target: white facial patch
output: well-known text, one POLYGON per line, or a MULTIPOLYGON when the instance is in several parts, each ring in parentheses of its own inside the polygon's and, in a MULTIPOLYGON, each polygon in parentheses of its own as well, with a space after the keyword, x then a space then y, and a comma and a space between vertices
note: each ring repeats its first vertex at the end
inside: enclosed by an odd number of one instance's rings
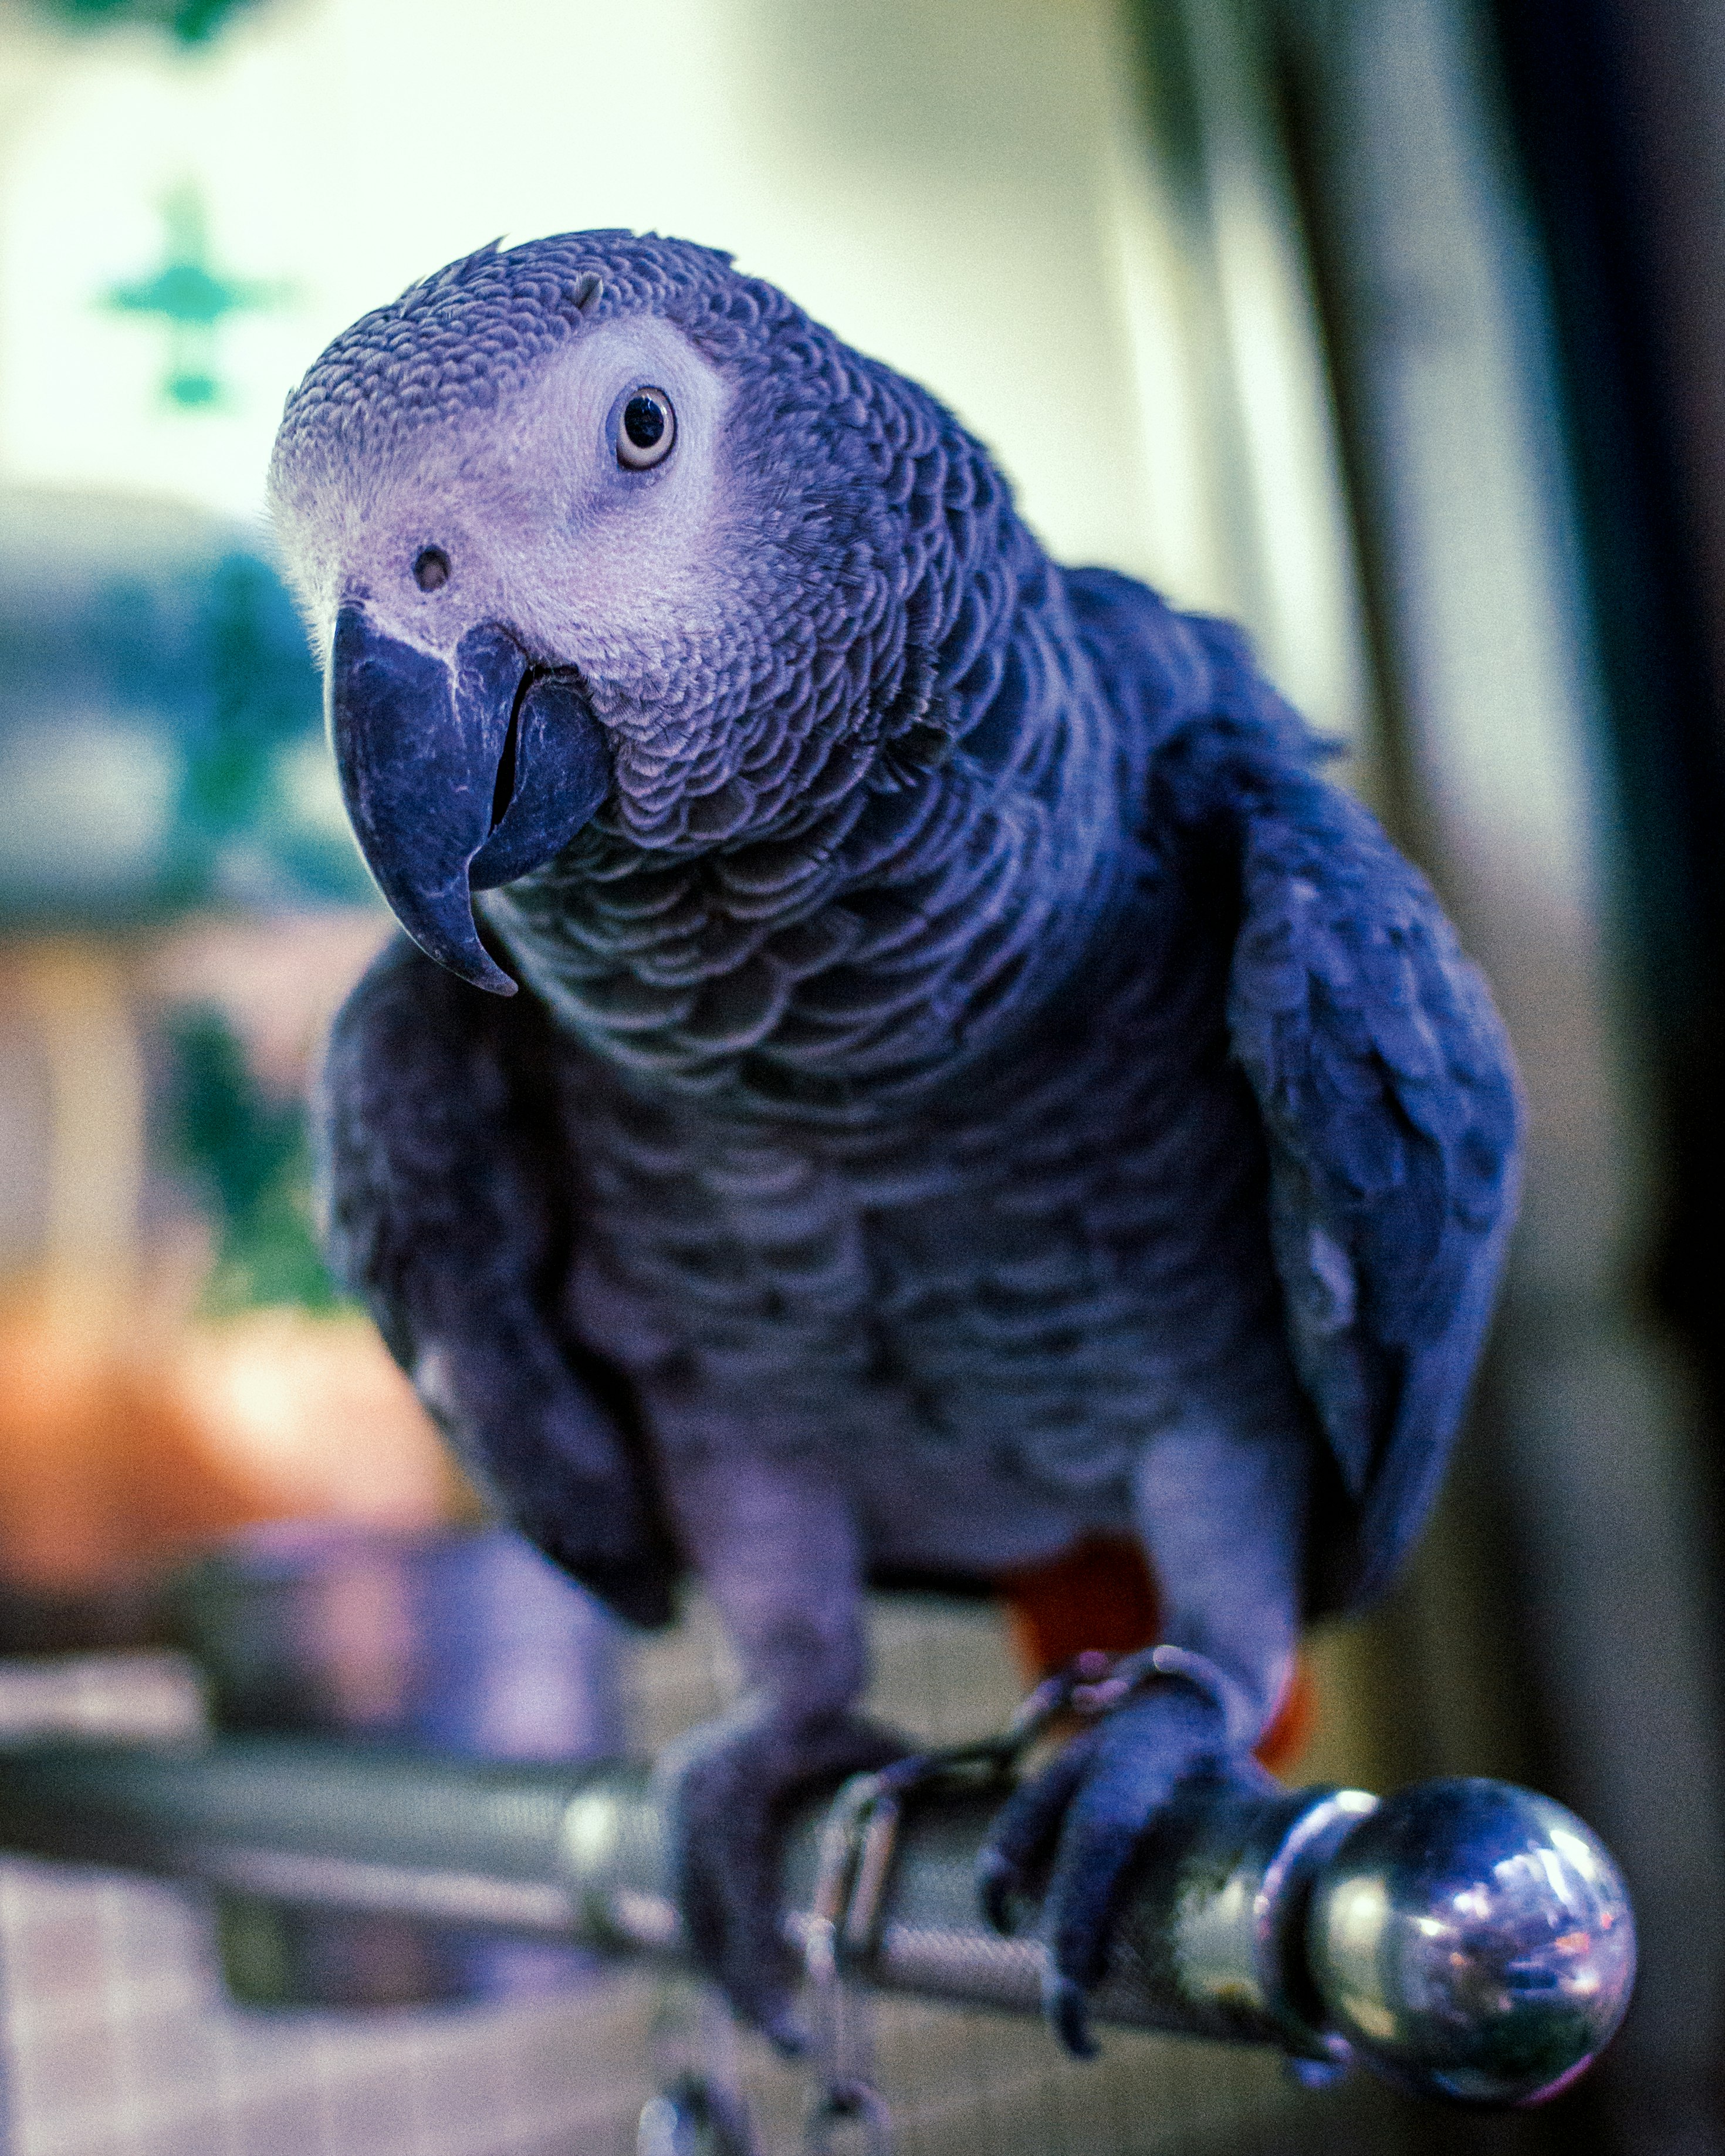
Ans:
POLYGON ((633 316, 582 330, 529 378, 509 389, 494 408, 477 408, 408 436, 375 464, 314 481, 278 505, 278 526, 285 552, 323 649, 339 605, 357 599, 379 629, 418 649, 446 656, 470 629, 483 622, 503 623, 540 661, 601 677, 626 654, 634 665, 660 641, 700 629, 722 498, 727 384, 674 326, 654 316, 633 316), (632 394, 650 386, 675 412, 675 446, 650 469, 631 469, 618 454, 619 424, 632 394), (414 572, 428 549, 448 562, 440 582, 414 572))

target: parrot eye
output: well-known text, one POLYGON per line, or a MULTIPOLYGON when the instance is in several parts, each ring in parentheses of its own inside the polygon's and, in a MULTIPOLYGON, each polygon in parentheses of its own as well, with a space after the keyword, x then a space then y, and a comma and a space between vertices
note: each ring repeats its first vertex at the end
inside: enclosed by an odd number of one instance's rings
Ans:
POLYGON ((415 582, 422 591, 430 593, 442 588, 449 580, 451 567, 449 558, 441 548, 432 547, 421 551, 413 562, 412 572, 415 582))
POLYGON ((634 392, 624 403, 616 429, 616 452, 619 463, 629 470, 644 470, 660 463, 669 453, 675 439, 676 426, 675 411, 667 395, 657 388, 644 387, 634 392))

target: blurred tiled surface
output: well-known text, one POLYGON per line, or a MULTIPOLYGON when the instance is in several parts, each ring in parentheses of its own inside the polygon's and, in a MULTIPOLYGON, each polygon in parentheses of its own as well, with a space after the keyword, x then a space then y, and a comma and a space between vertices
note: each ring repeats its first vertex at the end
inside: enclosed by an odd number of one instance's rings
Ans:
MULTIPOLYGON (((208 1911, 196 1896, 162 1886, 15 1861, 0 1865, 0 1972, 4 1974, 10 2156, 633 2156, 636 2115, 650 2092, 647 2042, 663 1988, 651 1977, 622 1971, 531 2002, 380 2012, 262 2014, 232 2007, 222 1996, 208 1911)), ((1116 2035, 1099 2066, 1065 2062, 1041 2030, 1013 2020, 897 2002, 878 2014, 880 2081, 893 2102, 899 2156, 1249 2156, 1313 2147, 1388 2156, 1397 2143, 1388 2120, 1353 2141, 1346 2112, 1291 2091, 1268 2057, 1116 2035)), ((991 1612, 894 1603, 875 1611, 876 1712, 919 1735, 945 1739, 994 1725, 1013 1703, 1016 1685, 991 1612)), ((139 1656, 0 1669, 0 1735, 42 1726, 165 1733, 196 1713, 197 1693, 184 1667, 167 1657, 139 1656)), ((636 1650, 629 1677, 634 1748, 650 1751, 716 1704, 726 1683, 722 1645, 701 1607, 670 1637, 636 1650)), ((798 2147, 803 2086, 751 2041, 733 2046, 769 2156, 798 2147)))

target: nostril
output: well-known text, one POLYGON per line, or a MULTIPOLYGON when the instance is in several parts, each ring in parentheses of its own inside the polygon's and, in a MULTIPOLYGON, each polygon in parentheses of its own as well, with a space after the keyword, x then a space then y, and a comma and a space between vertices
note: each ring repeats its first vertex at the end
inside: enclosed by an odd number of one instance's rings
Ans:
POLYGON ((429 593, 440 589, 448 583, 450 573, 450 563, 448 555, 439 547, 429 547, 419 553, 413 562, 412 574, 421 591, 429 593))

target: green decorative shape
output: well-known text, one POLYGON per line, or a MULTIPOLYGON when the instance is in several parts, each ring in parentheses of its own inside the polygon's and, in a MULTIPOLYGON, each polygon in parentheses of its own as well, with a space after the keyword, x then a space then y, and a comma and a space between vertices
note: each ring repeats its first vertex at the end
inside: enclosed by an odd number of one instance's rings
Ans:
POLYGON ((216 341, 221 325, 232 315, 266 311, 289 298, 290 288, 282 285, 239 279, 214 270, 210 260, 207 221, 201 195, 189 184, 176 191, 162 206, 166 230, 165 259, 161 268, 146 279, 111 286, 103 302, 112 311, 154 316, 166 323, 170 336, 169 363, 161 389, 165 400, 186 410, 211 409, 227 401, 216 363, 216 341))
POLYGON ((165 28, 177 43, 188 46, 208 42, 232 16, 257 3, 258 0, 34 0, 38 13, 79 27, 142 23, 165 28))

